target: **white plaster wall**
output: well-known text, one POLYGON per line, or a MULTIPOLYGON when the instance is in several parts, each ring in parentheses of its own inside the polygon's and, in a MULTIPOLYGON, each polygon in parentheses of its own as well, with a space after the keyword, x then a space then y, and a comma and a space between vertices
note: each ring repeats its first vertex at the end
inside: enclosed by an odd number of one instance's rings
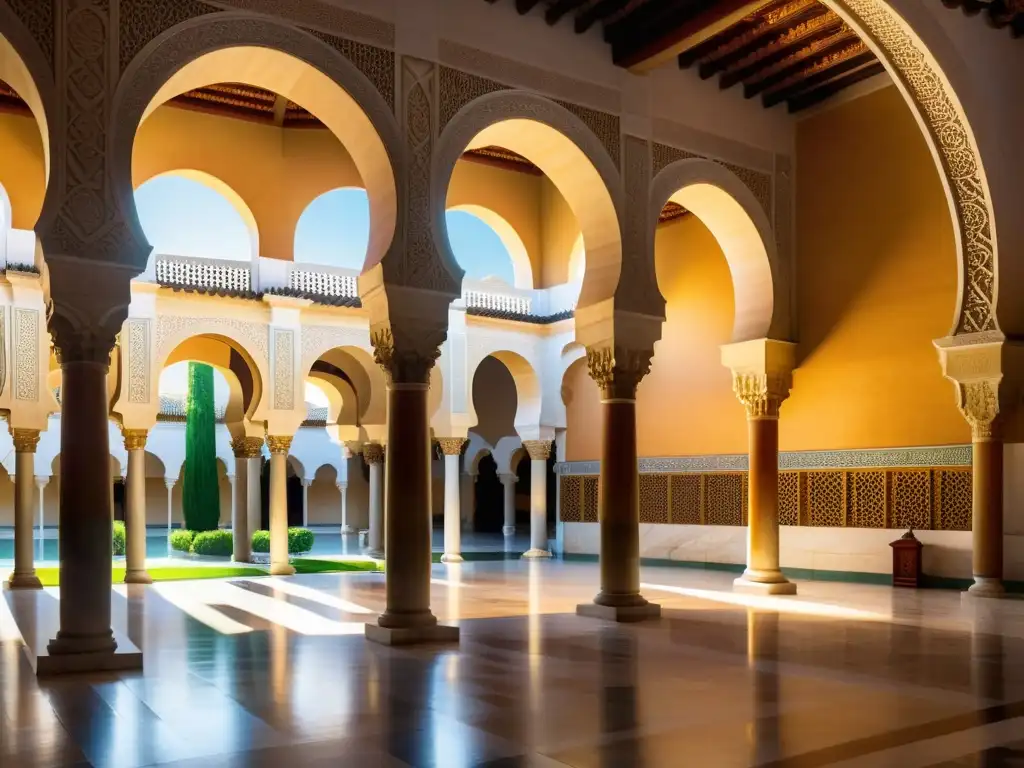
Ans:
MULTIPOLYGON (((782 567, 892 574, 892 555, 888 544, 900 536, 901 532, 888 529, 844 529, 782 526, 780 530, 780 557, 782 567)), ((746 557, 746 527, 642 524, 640 528, 640 556, 646 558, 703 563, 744 564, 746 557)), ((924 545, 923 568, 928 575, 967 579, 971 577, 971 532, 914 531, 924 545)), ((563 523, 562 538, 565 553, 597 555, 600 547, 599 525, 595 523, 563 523)), ((1005 540, 1005 579, 1024 580, 1024 535, 1006 535, 1005 540)))

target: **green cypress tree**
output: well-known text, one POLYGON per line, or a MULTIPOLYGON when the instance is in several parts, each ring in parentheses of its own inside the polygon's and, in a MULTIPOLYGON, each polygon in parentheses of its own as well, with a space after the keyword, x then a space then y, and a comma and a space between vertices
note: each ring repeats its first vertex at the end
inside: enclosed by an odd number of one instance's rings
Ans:
POLYGON ((213 369, 209 365, 189 362, 189 384, 186 411, 186 452, 183 497, 185 525, 188 530, 199 532, 217 529, 220 516, 220 497, 216 461, 214 388, 213 369))

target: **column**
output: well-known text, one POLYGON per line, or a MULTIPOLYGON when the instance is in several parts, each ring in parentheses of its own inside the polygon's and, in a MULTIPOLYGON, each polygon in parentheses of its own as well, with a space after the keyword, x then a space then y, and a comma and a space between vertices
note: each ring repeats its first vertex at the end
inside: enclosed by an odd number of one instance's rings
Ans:
MULTIPOLYGON (((1005 594, 1003 579, 1003 443, 1001 431, 1001 397, 1018 390, 1020 385, 1012 381, 1009 387, 1004 386, 1004 357, 1015 353, 1006 343, 1001 332, 984 334, 985 342, 963 343, 966 337, 940 339, 934 342, 938 350, 944 375, 954 383, 959 410, 971 428, 972 445, 972 570, 974 581, 965 595, 982 598, 1002 598, 1005 594)), ((1006 373, 1017 375, 1016 359, 1012 359, 1006 373)))
POLYGON ((258 437, 247 437, 240 439, 244 442, 243 451, 247 464, 245 473, 246 481, 246 489, 245 493, 248 544, 251 555, 251 543, 252 535, 262 527, 262 472, 263 440, 258 437))
POLYGON ((356 533, 355 529, 348 523, 347 514, 347 482, 337 482, 336 485, 339 491, 341 506, 341 536, 350 535, 356 533))
POLYGON ((547 463, 550 455, 551 441, 539 441, 524 441, 523 445, 531 460, 530 528, 531 542, 530 549, 523 554, 523 558, 548 558, 552 556, 548 546, 547 507, 547 463))
POLYGON ((40 430, 12 428, 11 432, 15 448, 15 503, 14 528, 15 548, 14 569, 7 583, 12 588, 41 588, 41 584, 35 572, 33 544, 34 461, 35 453, 40 437, 40 430))
POLYGON ((177 481, 175 478, 165 477, 165 485, 167 492, 167 525, 168 535, 169 535, 173 526, 173 490, 177 481))
POLYGON ((432 557, 431 542, 431 457, 428 418, 429 377, 443 337, 428 335, 426 339, 399 334, 400 344, 396 349, 391 334, 378 332, 373 338, 376 358, 390 376, 388 419, 386 505, 385 517, 387 554, 386 607, 376 624, 366 625, 366 637, 373 641, 391 645, 458 640, 459 628, 440 625, 431 611, 430 598, 432 557))
POLYGON ((441 560, 446 563, 459 563, 464 561, 461 555, 461 512, 460 489, 460 461, 462 450, 466 442, 464 438, 442 438, 438 440, 444 456, 445 479, 444 484, 444 553, 441 560))
POLYGON ((126 566, 125 583, 150 584, 152 580, 145 568, 146 546, 145 452, 148 430, 136 429, 123 429, 124 445, 128 454, 125 490, 126 566))
POLYGON ((514 537, 516 530, 516 520, 515 497, 517 478, 516 474, 500 474, 499 478, 503 488, 504 522, 502 532, 505 537, 514 537))
POLYGON ((369 516, 368 549, 367 553, 370 557, 381 558, 385 556, 383 537, 384 533, 383 482, 383 466, 385 455, 384 447, 376 443, 367 443, 363 449, 364 459, 369 467, 369 516))
POLYGON ((309 513, 309 507, 308 490, 313 480, 303 477, 301 481, 303 490, 303 527, 308 527, 309 513))
POLYGON ((38 525, 39 553, 39 560, 43 561, 45 550, 45 496, 44 492, 50 480, 49 476, 36 476, 35 481, 37 490, 39 510, 38 525))
POLYGON ((588 349, 589 372, 600 388, 603 420, 598 499, 598 510, 600 529, 600 590, 592 602, 577 606, 578 615, 617 621, 639 621, 660 616, 660 606, 650 603, 640 594, 639 549, 639 487, 636 427, 636 392, 640 381, 649 370, 653 349, 635 350, 617 347, 613 352, 610 348, 588 349))
POLYGON ((795 345, 766 338, 722 346, 722 361, 732 372, 734 393, 745 408, 748 427, 748 512, 746 568, 742 576, 734 581, 734 590, 777 595, 796 595, 797 587, 782 574, 780 567, 780 532, 778 508, 778 425, 780 405, 788 396, 791 387, 795 356, 795 345))
POLYGON ((232 559, 236 562, 249 562, 251 535, 249 528, 247 495, 248 489, 248 481, 247 477, 249 461, 246 438, 232 438, 231 444, 235 460, 235 469, 232 500, 232 520, 233 552, 232 559))
POLYGON ((117 646, 111 628, 112 547, 111 510, 112 487, 109 455, 107 374, 113 339, 102 351, 91 344, 73 345, 69 351, 58 343, 62 370, 61 471, 59 512, 60 588, 60 629, 48 646, 50 657, 74 656, 68 667, 99 669, 112 662, 117 646))
POLYGON ((286 486, 287 482, 287 459, 292 440, 290 436, 267 436, 267 445, 271 455, 270 464, 269 493, 270 550, 271 560, 270 571, 272 575, 290 575, 296 572, 289 562, 288 543, 288 522, 286 486))

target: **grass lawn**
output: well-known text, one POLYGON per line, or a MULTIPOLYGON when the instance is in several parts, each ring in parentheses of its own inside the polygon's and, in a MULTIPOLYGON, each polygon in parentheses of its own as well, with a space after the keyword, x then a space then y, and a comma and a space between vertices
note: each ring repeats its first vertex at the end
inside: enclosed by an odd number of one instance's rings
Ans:
POLYGON ((371 560, 331 560, 308 558, 295 558, 290 561, 298 574, 344 572, 360 571, 364 572, 381 570, 381 566, 375 561, 371 560))
MULTIPOLYGON (((235 577, 245 577, 266 576, 268 572, 258 567, 236 566, 213 567, 203 566, 182 566, 178 567, 159 567, 149 568, 148 572, 154 581, 170 581, 235 577)), ((37 568, 36 572, 43 586, 59 586, 59 568, 37 568)), ((113 584, 123 583, 125 571, 124 567, 114 567, 112 571, 113 584)))

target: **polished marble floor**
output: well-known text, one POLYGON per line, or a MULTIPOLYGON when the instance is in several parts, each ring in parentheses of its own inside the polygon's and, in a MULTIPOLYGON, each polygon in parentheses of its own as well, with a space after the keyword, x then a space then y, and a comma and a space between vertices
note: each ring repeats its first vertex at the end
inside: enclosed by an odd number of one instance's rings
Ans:
POLYGON ((661 622, 619 627, 573 615, 574 605, 593 596, 597 567, 586 563, 497 561, 434 567, 432 589, 435 613, 462 628, 461 645, 396 649, 366 643, 361 632, 383 606, 383 574, 351 574, 172 583, 113 590, 115 628, 145 649, 145 673, 116 677, 36 681, 22 648, 20 630, 45 631, 57 607, 57 592, 4 593, 0 606, 0 766, 365 766, 513 767, 744 766, 813 767, 1024 766, 1024 601, 962 601, 956 592, 894 590, 876 586, 804 582, 796 599, 733 595, 728 574, 672 568, 644 568, 645 594, 665 607, 661 622))

